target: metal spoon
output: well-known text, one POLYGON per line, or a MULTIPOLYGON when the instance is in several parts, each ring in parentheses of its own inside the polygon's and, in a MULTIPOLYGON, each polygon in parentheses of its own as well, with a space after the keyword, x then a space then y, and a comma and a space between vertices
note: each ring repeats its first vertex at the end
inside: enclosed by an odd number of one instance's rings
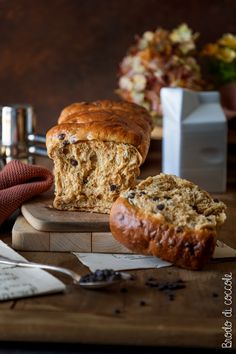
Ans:
POLYGON ((75 272, 66 268, 57 266, 43 264, 25 261, 12 260, 12 259, 2 256, 0 256, 0 264, 13 265, 18 267, 22 267, 37 268, 55 271, 65 274, 71 278, 72 278, 74 284, 79 285, 85 288, 92 289, 97 289, 106 287, 114 284, 119 282, 123 280, 128 280, 133 278, 134 277, 130 274, 122 272, 116 272, 121 276, 114 279, 110 280, 95 281, 89 282, 81 281, 81 276, 75 272))

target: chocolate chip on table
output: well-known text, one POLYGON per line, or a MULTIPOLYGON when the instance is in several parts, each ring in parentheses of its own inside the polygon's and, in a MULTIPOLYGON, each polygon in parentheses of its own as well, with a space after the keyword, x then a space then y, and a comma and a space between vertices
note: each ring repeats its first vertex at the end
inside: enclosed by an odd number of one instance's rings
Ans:
POLYGON ((168 288, 164 290, 165 295, 167 296, 169 301, 173 301, 175 299, 175 295, 174 290, 176 289, 170 289, 168 286, 168 288))
POLYGON ((142 300, 139 302, 140 307, 141 306, 146 306, 146 301, 142 300))
POLYGON ((172 293, 170 293, 169 295, 168 293, 168 298, 170 301, 174 301, 175 297, 176 296, 172 293))
POLYGON ((175 291, 186 287, 185 282, 181 279, 177 279, 176 281, 172 281, 168 282, 169 281, 157 282, 158 281, 154 278, 148 278, 147 282, 145 284, 150 287, 156 288, 159 291, 163 292, 170 302, 175 300, 175 291))
POLYGON ((182 279, 178 279, 175 281, 169 282, 163 281, 165 282, 157 282, 157 280, 153 278, 149 278, 146 282, 145 285, 149 286, 150 287, 154 287, 158 289, 156 290, 163 291, 168 294, 170 291, 182 289, 186 287, 184 282, 182 279))
POLYGON ((145 285, 149 286, 150 287, 158 287, 159 286, 159 282, 156 282, 158 281, 154 278, 150 278, 146 281, 145 285))
POLYGON ((217 296, 218 298, 219 294, 214 292, 212 293, 212 297, 216 298, 217 296))
POLYGON ((149 281, 156 281, 156 278, 150 277, 146 280, 149 281))
POLYGON ((117 187, 116 185, 112 184, 111 186, 110 184, 110 190, 113 191, 111 192, 116 191, 117 187))
POLYGON ((120 309, 116 309, 112 312, 114 312, 114 314, 120 314, 121 312, 121 310, 120 309))
POLYGON ((64 139, 66 135, 67 134, 62 133, 58 135, 58 139, 60 140, 64 140, 64 139))
POLYGON ((184 281, 180 278, 176 280, 176 283, 184 283, 184 281))
POLYGON ((168 285, 168 289, 175 290, 182 289, 186 287, 185 284, 176 282, 172 283, 169 283, 168 285))
POLYGON ((156 208, 161 211, 162 210, 166 207, 165 206, 164 204, 158 204, 156 208))
POLYGON ((159 291, 163 291, 168 289, 168 283, 160 283, 157 287, 159 291))
POLYGON ((70 162, 72 166, 77 166, 78 165, 78 161, 74 159, 71 159, 70 162))

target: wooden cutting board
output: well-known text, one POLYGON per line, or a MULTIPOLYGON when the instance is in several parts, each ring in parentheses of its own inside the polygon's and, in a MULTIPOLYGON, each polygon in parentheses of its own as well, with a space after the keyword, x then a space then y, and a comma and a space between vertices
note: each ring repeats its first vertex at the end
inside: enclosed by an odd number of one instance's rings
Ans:
POLYGON ((62 211, 54 209, 52 205, 53 203, 53 195, 50 193, 45 193, 27 202, 22 206, 21 210, 23 215, 30 225, 36 230, 40 231, 55 232, 53 231, 62 232, 109 232, 109 215, 105 214, 85 212, 71 211, 62 211))
POLYGON ((82 212, 61 211, 57 210, 52 207, 53 197, 53 193, 47 193, 30 200, 21 207, 23 216, 19 216, 16 221, 12 231, 12 244, 13 248, 23 251, 43 251, 66 252, 83 252, 106 253, 130 253, 130 251, 114 239, 109 228, 109 216, 105 214, 82 212))
POLYGON ((68 252, 78 252, 101 253, 131 253, 129 250, 115 240, 110 232, 74 232, 38 231, 32 227, 23 216, 19 216, 14 224, 12 232, 12 247, 20 251, 35 251, 68 252))

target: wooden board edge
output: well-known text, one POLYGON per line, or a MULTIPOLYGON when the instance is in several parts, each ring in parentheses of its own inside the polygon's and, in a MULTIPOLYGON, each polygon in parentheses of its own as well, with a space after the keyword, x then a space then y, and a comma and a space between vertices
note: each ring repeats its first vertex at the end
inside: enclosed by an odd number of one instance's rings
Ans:
MULTIPOLYGON (((29 213, 28 208, 23 205, 22 204, 21 211, 22 213, 25 218, 32 227, 38 231, 49 232, 64 232, 63 227, 64 227, 64 223, 59 223, 61 222, 56 223, 50 222, 45 222, 45 220, 38 217, 36 217, 29 213)), ((109 225, 109 223, 99 223, 96 232, 110 232, 109 225)), ((96 231, 92 228, 90 223, 88 222, 86 226, 86 224, 80 227, 79 233, 80 232, 91 232, 96 231)), ((71 223, 67 225, 68 227, 67 232, 78 232, 78 224, 71 223)))
POLYGON ((44 232, 38 231, 33 229, 31 225, 29 225, 26 219, 21 215, 16 219, 16 220, 13 226, 12 233, 12 247, 17 250, 26 251, 49 251, 50 249, 50 233, 48 232, 44 232), (28 233, 24 234, 23 230, 27 230, 28 227, 28 233))
POLYGON ((29 213, 27 209, 24 205, 22 205, 21 210, 21 211, 23 215, 27 221, 32 227, 38 231, 45 231, 49 232, 51 231, 50 228, 49 229, 46 223, 45 225, 45 221, 42 219, 36 218, 29 213))
POLYGON ((92 249, 92 237, 91 232, 81 233, 72 233, 74 232, 67 233, 51 232, 50 235, 50 251, 53 252, 76 252, 91 253, 92 249))

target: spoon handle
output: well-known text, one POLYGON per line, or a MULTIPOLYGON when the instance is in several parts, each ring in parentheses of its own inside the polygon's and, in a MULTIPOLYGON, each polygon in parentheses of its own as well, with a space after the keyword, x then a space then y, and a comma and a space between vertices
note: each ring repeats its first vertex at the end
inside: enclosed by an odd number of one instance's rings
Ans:
POLYGON ((12 260, 12 259, 2 256, 0 256, 0 264, 13 265, 19 267, 37 268, 42 269, 50 270, 59 272, 67 275, 72 278, 74 283, 79 283, 81 276, 76 273, 73 271, 66 268, 61 267, 57 266, 43 264, 25 261, 12 260))

